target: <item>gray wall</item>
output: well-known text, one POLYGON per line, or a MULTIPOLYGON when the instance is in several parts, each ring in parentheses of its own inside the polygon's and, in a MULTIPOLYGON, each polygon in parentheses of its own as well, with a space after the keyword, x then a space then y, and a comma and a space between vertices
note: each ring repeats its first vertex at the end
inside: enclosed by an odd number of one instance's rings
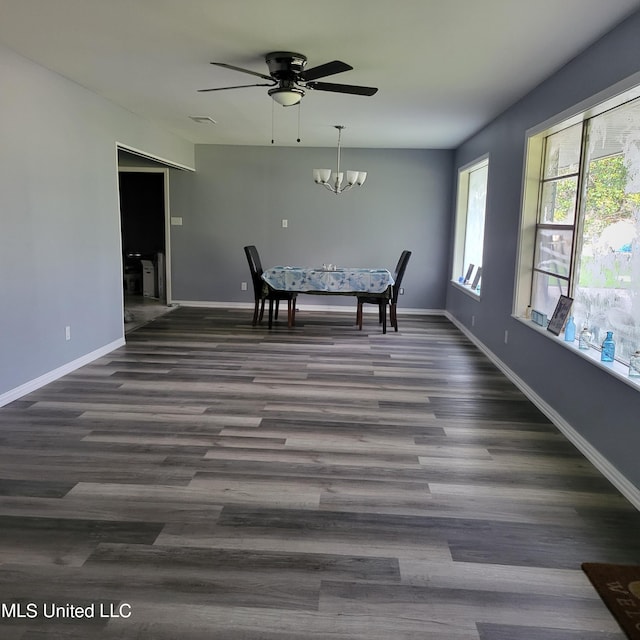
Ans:
MULTIPOLYGON (((172 216, 182 216, 184 225, 171 228, 173 300, 215 302, 252 302, 253 296, 243 245, 254 244, 259 248, 264 268, 278 264, 319 266, 330 263, 344 266, 383 267, 393 269, 402 250, 407 248, 413 251, 404 282, 405 294, 399 302, 404 309, 444 309, 448 265, 453 155, 451 151, 343 149, 341 167, 366 170, 368 175, 365 185, 336 196, 312 181, 312 168, 335 168, 335 148, 275 147, 241 147, 198 145, 196 149, 196 174, 172 171, 170 195, 172 216), (241 281, 249 281, 249 291, 241 291, 241 281), (288 219, 288 228, 282 229, 281 220, 288 219)), ((309 305, 354 305, 353 298, 302 296, 299 302, 309 305)))
POLYGON ((194 166, 193 145, 160 130, 123 109, 0 46, 0 75, 3 87, 0 97, 0 258, 0 405, 13 391, 123 338, 123 301, 117 179, 117 141, 183 165, 194 166), (71 341, 65 340, 65 326, 71 326, 71 341))
POLYGON ((637 13, 558 72, 459 148, 456 154, 455 164, 457 168, 488 152, 490 156, 482 292, 482 300, 476 301, 449 284, 446 309, 559 414, 570 425, 636 486, 640 488, 640 465, 637 460, 640 449, 640 393, 539 333, 511 317, 512 310, 526 130, 541 123, 631 75, 640 71, 640 13, 637 13), (509 330, 509 343, 504 345, 504 330, 509 330), (475 326, 471 326, 471 316, 475 314, 475 326))

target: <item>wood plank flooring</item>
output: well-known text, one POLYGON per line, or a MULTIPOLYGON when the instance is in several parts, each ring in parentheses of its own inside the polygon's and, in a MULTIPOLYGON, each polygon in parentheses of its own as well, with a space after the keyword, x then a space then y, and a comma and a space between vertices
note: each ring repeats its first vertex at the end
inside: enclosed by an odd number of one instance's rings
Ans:
POLYGON ((129 334, 126 346, 0 410, 0 638, 8 640, 79 639, 357 640, 622 640, 624 636, 580 569, 581 561, 640 562, 640 515, 547 420, 445 317, 399 316, 400 331, 382 334, 374 316, 366 316, 364 331, 355 328, 355 314, 299 312, 295 330, 280 320, 272 331, 251 325, 251 311, 180 308, 129 334))

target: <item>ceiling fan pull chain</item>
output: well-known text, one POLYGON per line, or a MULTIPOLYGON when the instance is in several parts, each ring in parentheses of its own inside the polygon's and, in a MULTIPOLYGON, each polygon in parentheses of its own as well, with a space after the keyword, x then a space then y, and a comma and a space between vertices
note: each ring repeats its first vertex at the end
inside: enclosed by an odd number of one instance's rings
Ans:
POLYGON ((298 106, 298 133, 297 142, 300 143, 301 141, 300 131, 301 129, 301 104, 299 101, 298 106))
POLYGON ((272 101, 272 123, 271 121, 272 127, 272 136, 271 143, 274 144, 274 114, 275 102, 272 101))

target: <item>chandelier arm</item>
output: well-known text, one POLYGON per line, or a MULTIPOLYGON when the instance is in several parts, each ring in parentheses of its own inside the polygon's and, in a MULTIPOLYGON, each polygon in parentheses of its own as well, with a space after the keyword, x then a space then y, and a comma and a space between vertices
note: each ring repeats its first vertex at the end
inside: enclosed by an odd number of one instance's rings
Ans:
POLYGON ((343 187, 340 168, 341 154, 341 135, 344 125, 334 125, 338 132, 337 157, 337 162, 336 171, 314 169, 314 180, 317 184, 321 184, 328 190, 337 195, 349 190, 355 186, 362 186, 366 177, 366 172, 352 171, 347 171, 347 182, 343 187), (325 182, 320 175, 321 171, 323 173, 330 173, 325 182), (363 177, 362 182, 358 182, 361 174, 363 177), (351 177, 352 182, 350 182, 350 173, 351 177))
POLYGON ((337 188, 327 183, 319 183, 321 184, 330 191, 335 194, 338 195, 353 188, 354 185, 350 184, 346 185, 343 187, 337 188))

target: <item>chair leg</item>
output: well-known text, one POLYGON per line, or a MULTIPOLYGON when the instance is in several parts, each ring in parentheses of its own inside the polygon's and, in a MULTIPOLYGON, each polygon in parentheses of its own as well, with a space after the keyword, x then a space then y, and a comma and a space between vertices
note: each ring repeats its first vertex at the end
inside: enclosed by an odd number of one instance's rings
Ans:
POLYGON ((397 307, 393 302, 390 306, 390 320, 393 327, 396 332, 398 331, 397 312, 397 307))
POLYGON ((261 298, 260 303, 260 310, 258 319, 258 323, 261 323, 263 319, 264 313, 265 302, 265 298, 261 298))
POLYGON ((379 312, 381 319, 383 331, 383 334, 386 334, 387 324, 386 301, 385 303, 381 303, 379 306, 379 312))
POLYGON ((362 302, 358 302, 357 307, 357 311, 356 322, 358 326, 359 330, 362 330, 363 316, 363 304, 362 302))
POLYGON ((259 313, 260 301, 261 300, 257 299, 255 301, 253 317, 252 322, 252 326, 256 326, 258 321, 259 313))
POLYGON ((273 300, 269 299, 268 320, 268 328, 272 330, 273 320, 273 300))
POLYGON ((278 319, 279 305, 279 299, 276 299, 275 302, 275 316, 274 316, 276 320, 278 319))
POLYGON ((295 312, 295 301, 294 303, 290 297, 287 302, 288 302, 287 316, 288 324, 288 328, 292 328, 294 320, 294 316, 293 315, 295 312))

